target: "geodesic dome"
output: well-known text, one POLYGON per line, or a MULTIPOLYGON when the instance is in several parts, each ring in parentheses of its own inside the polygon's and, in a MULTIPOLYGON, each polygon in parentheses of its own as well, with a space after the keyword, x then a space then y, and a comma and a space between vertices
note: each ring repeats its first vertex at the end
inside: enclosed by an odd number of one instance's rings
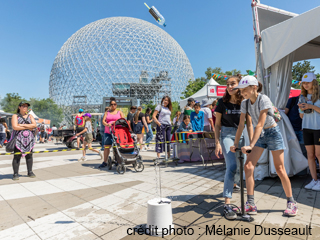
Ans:
POLYGON ((125 91, 130 86, 138 91, 147 86, 152 87, 158 84, 162 95, 167 94, 171 95, 173 101, 178 101, 189 80, 194 78, 192 67, 185 53, 178 43, 166 32, 154 24, 138 19, 126 17, 113 17, 96 21, 87 25, 79 30, 69 38, 59 51, 55 59, 51 70, 49 87, 50 97, 59 105, 65 109, 71 106, 79 104, 76 99, 81 99, 82 105, 94 106, 102 103, 102 97, 120 95, 131 95, 132 91, 125 91))

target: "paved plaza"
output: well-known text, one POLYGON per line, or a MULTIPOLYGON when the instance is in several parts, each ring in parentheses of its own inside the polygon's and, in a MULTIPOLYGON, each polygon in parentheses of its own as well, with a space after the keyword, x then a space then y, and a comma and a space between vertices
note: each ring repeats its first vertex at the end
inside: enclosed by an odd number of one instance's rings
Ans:
MULTIPOLYGON (((145 239, 156 238, 145 235, 127 235, 128 229, 133 228, 138 228, 147 222, 147 201, 157 196, 155 177, 156 172, 152 160, 155 156, 154 152, 142 152, 145 168, 143 172, 137 174, 132 167, 128 165, 127 172, 123 175, 119 175, 114 168, 111 172, 106 169, 100 170, 96 167, 102 162, 97 154, 89 152, 88 161, 84 162, 77 161, 81 155, 80 151, 65 152, 34 154, 34 172, 37 177, 32 179, 26 176, 26 167, 24 158, 21 162, 20 172, 21 176, 19 181, 12 181, 12 156, 0 156, 0 239, 90 239, 145 239)), ((184 228, 191 229, 187 235, 169 235, 164 239, 316 239, 320 239, 320 193, 302 188, 310 180, 310 176, 296 176, 291 178, 293 193, 299 204, 299 211, 297 216, 293 218, 283 217, 282 213, 286 206, 286 199, 279 178, 267 178, 262 181, 256 181, 255 198, 259 213, 255 216, 253 222, 228 221, 222 216, 223 208, 223 199, 222 194, 225 165, 221 163, 209 164, 207 168, 203 167, 201 163, 186 163, 176 166, 172 164, 161 168, 162 188, 162 195, 172 199, 173 222, 176 228, 184 228), (257 229, 282 228, 297 228, 304 229, 311 226, 311 235, 255 235, 256 225, 260 225, 257 229), (250 235, 224 234, 211 236, 209 231, 213 225, 217 228, 250 228, 250 235)), ((63 145, 48 144, 36 145, 36 150, 64 149, 63 145)), ((232 200, 233 204, 240 205, 240 193, 235 193, 232 200)))

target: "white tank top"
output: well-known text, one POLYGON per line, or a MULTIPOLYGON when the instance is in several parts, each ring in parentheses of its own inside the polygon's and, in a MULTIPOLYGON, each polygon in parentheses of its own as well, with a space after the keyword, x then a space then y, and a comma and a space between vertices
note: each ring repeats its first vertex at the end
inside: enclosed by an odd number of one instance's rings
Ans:
POLYGON ((4 125, 0 123, 0 133, 5 133, 5 126, 4 125))

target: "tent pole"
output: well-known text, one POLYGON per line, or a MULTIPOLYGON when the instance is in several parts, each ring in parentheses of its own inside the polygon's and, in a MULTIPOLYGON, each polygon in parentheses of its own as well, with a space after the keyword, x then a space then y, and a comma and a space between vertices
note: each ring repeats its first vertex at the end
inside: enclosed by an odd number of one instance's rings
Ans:
POLYGON ((261 39, 259 23, 258 17, 257 4, 260 3, 260 0, 253 0, 251 6, 252 6, 253 22, 254 32, 254 36, 256 52, 256 71, 258 79, 258 81, 260 77, 260 80, 263 84, 263 92, 267 95, 269 95, 269 88, 263 75, 264 75, 264 70, 262 64, 262 58, 260 49, 261 45, 261 39))

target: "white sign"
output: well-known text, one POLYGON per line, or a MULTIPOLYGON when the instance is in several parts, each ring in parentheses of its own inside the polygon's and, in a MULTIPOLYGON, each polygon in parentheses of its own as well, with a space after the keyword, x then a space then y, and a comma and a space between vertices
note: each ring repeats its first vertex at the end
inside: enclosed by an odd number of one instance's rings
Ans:
POLYGON ((207 95, 209 98, 212 97, 217 97, 217 86, 215 85, 208 85, 207 88, 207 95))

